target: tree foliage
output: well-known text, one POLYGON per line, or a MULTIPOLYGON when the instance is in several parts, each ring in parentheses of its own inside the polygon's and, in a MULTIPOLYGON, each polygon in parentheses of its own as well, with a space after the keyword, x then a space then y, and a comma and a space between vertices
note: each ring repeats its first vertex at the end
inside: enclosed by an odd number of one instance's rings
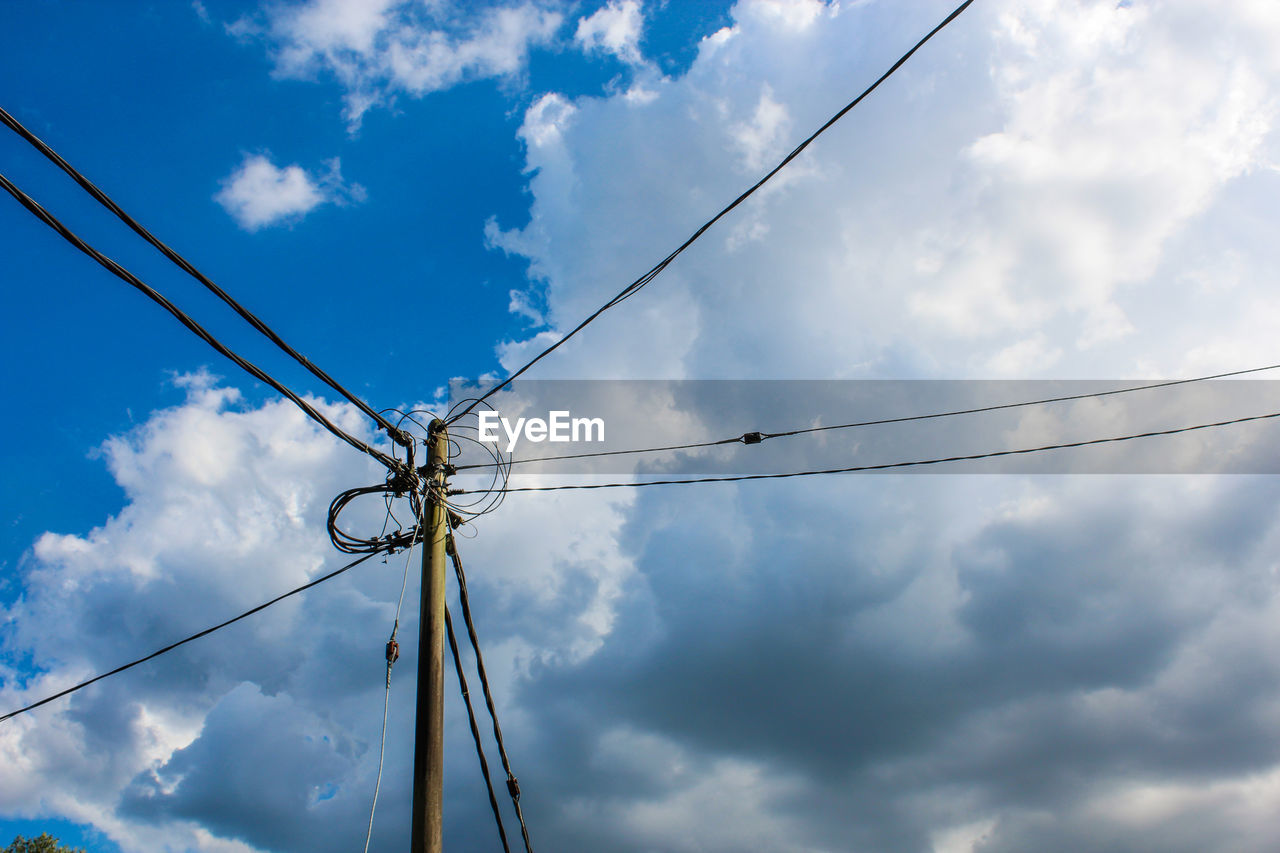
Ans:
POLYGON ((28 839, 18 835, 1 853, 86 853, 82 848, 73 848, 62 845, 57 838, 53 837, 44 832, 38 837, 28 839))

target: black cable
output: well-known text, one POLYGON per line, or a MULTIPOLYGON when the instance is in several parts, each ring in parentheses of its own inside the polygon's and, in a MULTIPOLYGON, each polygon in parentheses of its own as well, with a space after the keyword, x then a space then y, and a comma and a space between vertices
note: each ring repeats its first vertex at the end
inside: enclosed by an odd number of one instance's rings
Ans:
MULTIPOLYGON (((508 460, 495 444, 480 441, 476 435, 479 427, 474 424, 454 423, 449 429, 447 456, 448 473, 452 474, 458 470, 453 463, 462 453, 461 441, 478 446, 492 461, 484 466, 493 470, 491 483, 477 499, 467 502, 451 501, 445 496, 444 503, 457 515, 466 519, 473 519, 496 510, 503 500, 499 484, 505 485, 509 477, 508 460)), ((413 410, 402 415, 401 424, 407 419, 421 429, 426 436, 430 428, 413 416, 421 412, 430 416, 434 420, 438 419, 435 414, 424 410, 413 410)), ((459 406, 472 401, 468 399, 456 403, 450 412, 454 411, 459 406)), ((419 475, 428 475, 426 468, 419 468, 419 475)), ((485 402, 484 406, 492 410, 492 406, 485 402)), ((447 413, 442 420, 447 420, 447 413)))
POLYGON ((391 679, 394 663, 400 658, 399 645, 397 641, 399 619, 404 601, 410 564, 412 560, 414 543, 411 543, 407 551, 405 563, 402 573, 402 584, 396 607, 392 630, 385 646, 384 656, 386 661, 383 716, 380 734, 380 745, 377 771, 363 853, 368 853, 371 842, 384 767, 386 740, 388 726, 391 679))
MULTIPOLYGON (((1098 392, 1085 393, 974 408, 805 428, 779 432, 749 432, 739 436, 706 442, 643 448, 503 460, 503 464, 508 468, 518 464, 692 449, 732 444, 758 444, 772 438, 793 436, 817 432, 893 424, 943 418, 1092 398, 1096 398, 1213 380, 1278 369, 1280 364, 1239 370, 1180 380, 1172 380, 1098 392)), ((495 462, 455 466, 457 471, 494 467, 495 462)))
MULTIPOLYGON (((413 436, 401 431, 408 440, 403 446, 393 442, 390 447, 391 455, 399 461, 397 446, 402 446, 407 454, 402 471, 389 472, 385 486, 354 491, 368 493, 381 491, 384 501, 385 512, 379 535, 368 540, 360 540, 339 530, 337 526, 337 518, 342 508, 336 506, 346 493, 334 499, 330 506, 327 522, 331 542, 340 550, 350 553, 359 553, 370 549, 362 547, 345 548, 340 544, 340 540, 356 545, 367 544, 376 545, 380 542, 394 543, 394 548, 407 547, 412 550, 417 526, 410 528, 407 546, 402 535, 402 525, 393 508, 394 499, 408 495, 411 507, 416 514, 419 504, 418 483, 406 474, 413 470, 414 451, 415 445, 413 436), (395 522, 396 528, 392 535, 386 535, 390 523, 395 522)), ((405 419, 403 415, 396 425, 399 430, 405 419)), ((383 414, 394 409, 385 409, 378 413, 383 414)))
POLYGON ((461 660, 449 610, 445 607, 445 623, 448 642, 454 661, 462 697, 466 708, 469 724, 487 791, 490 804, 496 823, 504 853, 511 853, 500 810, 494 790, 488 765, 484 752, 481 736, 471 701, 468 687, 461 660))
POLYGON ((446 503, 451 509, 463 516, 474 518, 495 511, 505 498, 500 489, 507 484, 510 474, 509 461, 495 445, 479 441, 478 437, 467 434, 467 430, 475 431, 477 427, 458 424, 454 424, 450 429, 450 459, 455 458, 453 443, 458 439, 478 446, 489 455, 493 462, 487 464, 492 471, 491 481, 484 494, 478 498, 467 503, 450 500, 446 503))
MULTIPOLYGON (((500 489, 507 484, 508 472, 502 464, 495 466, 490 484, 475 500, 454 501, 432 481, 435 472, 427 466, 414 470, 414 446, 418 440, 409 429, 405 434, 409 438, 404 462, 396 456, 398 468, 389 472, 384 483, 348 489, 338 494, 331 502, 327 515, 327 531, 333 546, 341 552, 355 554, 389 549, 396 550, 410 547, 420 533, 421 523, 402 529, 393 509, 394 498, 408 498, 415 520, 421 517, 424 497, 430 497, 445 505, 450 513, 453 527, 493 511, 505 499, 500 489), (384 501, 384 517, 381 532, 372 537, 354 535, 343 530, 339 523, 342 514, 357 498, 379 495, 384 501), (388 533, 389 524, 393 520, 397 527, 388 533), (423 481, 429 494, 422 492, 423 481)), ((457 456, 456 438, 479 444, 500 464, 501 454, 472 437, 455 433, 450 436, 449 459, 457 456)), ((402 430, 406 421, 429 434, 430 428, 414 417, 418 410, 402 414, 394 426, 402 430)), ((446 474, 453 473, 453 467, 446 464, 446 474)))
POLYGON ((606 311, 628 298, 655 278, 676 258, 716 223, 753 194, 806 149, 810 144, 868 96, 903 65, 930 39, 948 25, 970 6, 973 0, 965 0, 941 22, 904 54, 872 84, 796 147, 763 177, 699 228, 682 244, 642 276, 635 280, 583 321, 504 380, 491 388, 460 412, 447 418, 446 423, 450 424, 470 412, 474 407, 505 387, 575 335, 606 311))
MULTIPOLYGON (((585 453, 504 460, 503 464, 508 467, 520 464, 540 462, 560 461, 589 458, 694 449, 731 444, 744 443, 741 436, 711 441, 644 448, 589 452, 585 453)), ((457 472, 494 467, 496 463, 477 463, 456 466, 457 472)))
POLYGON ((268 385, 297 405, 301 410, 331 433, 353 447, 369 455, 392 470, 403 468, 398 461, 345 432, 296 394, 255 365, 229 349, 188 315, 153 288, 143 282, 118 263, 99 252, 72 232, 37 202, 0 173, 0 186, 11 195, 29 211, 78 249, 116 276, 140 291, 162 307, 186 327, 217 351, 257 379, 268 385))
MULTIPOLYGON (((568 490, 582 490, 704 483, 793 478, 807 476, 893 469, 1034 453, 1169 435, 1280 417, 1279 412, 1217 422, 1143 433, 1026 448, 912 461, 768 474, 759 474, 672 480, 643 481, 627 483, 575 484, 551 486, 506 488, 505 492, 538 492, 568 490)), ((467 493, 468 490, 458 489, 452 493, 467 493)))
POLYGON ((312 373, 370 417, 398 443, 404 444, 405 439, 393 425, 379 415, 366 403, 289 345, 263 321, 243 306, 179 254, 157 238, 122 209, 108 196, 43 141, 37 137, 0 106, 0 121, 29 143, 78 183, 87 193, 113 213, 131 229, 217 296, 252 326, 312 373))
POLYGON ((24 707, 0 716, 0 723, 62 697, 78 691, 96 682, 117 674, 162 655, 192 641, 206 636, 260 611, 280 601, 309 589, 342 574, 374 556, 377 552, 373 552, 362 556, 342 567, 272 599, 230 619, 178 641, 143 657, 104 673, 24 707))
POLYGON ((520 803, 521 794, 518 781, 512 771, 498 719, 495 705, 491 692, 471 612, 465 574, 452 534, 447 534, 446 547, 455 571, 459 589, 459 599, 464 620, 476 658, 478 672, 486 705, 492 721, 494 735, 503 768, 507 775, 507 787, 520 825, 526 853, 532 853, 531 843, 520 803))
POLYGON ((351 554, 380 552, 386 550, 394 551, 411 547, 418 538, 420 526, 415 524, 407 530, 397 529, 391 533, 386 533, 386 523, 384 519, 383 534, 372 538, 360 538, 347 533, 338 526, 339 516, 356 498, 369 495, 382 495, 387 502, 387 517, 396 518, 390 509, 390 498, 408 496, 416 518, 421 515, 421 497, 416 488, 402 484, 393 478, 392 482, 344 490, 331 501, 327 516, 327 530, 332 543, 337 550, 351 554))

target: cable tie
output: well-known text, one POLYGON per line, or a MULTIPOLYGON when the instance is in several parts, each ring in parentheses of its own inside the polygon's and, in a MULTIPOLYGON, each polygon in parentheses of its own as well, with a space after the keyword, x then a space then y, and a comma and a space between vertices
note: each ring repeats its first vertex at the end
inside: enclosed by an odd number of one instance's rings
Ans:
POLYGON ((448 463, 433 462, 417 468, 417 473, 424 478, 430 478, 438 473, 442 473, 446 478, 457 473, 457 467, 448 463))

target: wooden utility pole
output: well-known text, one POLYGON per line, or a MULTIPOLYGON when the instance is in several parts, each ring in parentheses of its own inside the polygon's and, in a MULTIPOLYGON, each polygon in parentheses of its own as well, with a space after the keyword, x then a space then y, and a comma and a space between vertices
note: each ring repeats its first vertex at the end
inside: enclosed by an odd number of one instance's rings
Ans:
POLYGON ((445 627, 445 578, 447 511, 444 505, 448 438, 444 423, 438 419, 432 421, 428 430, 428 463, 420 525, 424 525, 418 667, 411 853, 442 853, 443 713, 443 658, 445 627))

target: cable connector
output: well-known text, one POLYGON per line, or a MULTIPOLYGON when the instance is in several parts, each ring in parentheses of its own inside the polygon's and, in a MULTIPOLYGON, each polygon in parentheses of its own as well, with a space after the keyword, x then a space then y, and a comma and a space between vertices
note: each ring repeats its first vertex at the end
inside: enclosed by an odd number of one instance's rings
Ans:
POLYGON ((389 476, 387 482, 395 497, 403 497, 407 494, 416 490, 419 484, 419 479, 412 468, 396 470, 389 476))
POLYGON ((520 790, 517 778, 513 775, 509 775, 506 782, 507 788, 512 800, 518 802, 520 798, 520 790))
POLYGON ((395 638, 394 630, 392 636, 386 644, 386 671, 385 682, 388 692, 391 686, 391 677, 393 665, 399 657, 399 645, 395 638))
POLYGON ((738 439, 745 445, 760 444, 766 437, 766 435, 760 432, 747 432, 738 439))
POLYGON ((393 442, 411 451, 415 443, 413 438, 407 431, 397 428, 388 428, 385 430, 393 442))

